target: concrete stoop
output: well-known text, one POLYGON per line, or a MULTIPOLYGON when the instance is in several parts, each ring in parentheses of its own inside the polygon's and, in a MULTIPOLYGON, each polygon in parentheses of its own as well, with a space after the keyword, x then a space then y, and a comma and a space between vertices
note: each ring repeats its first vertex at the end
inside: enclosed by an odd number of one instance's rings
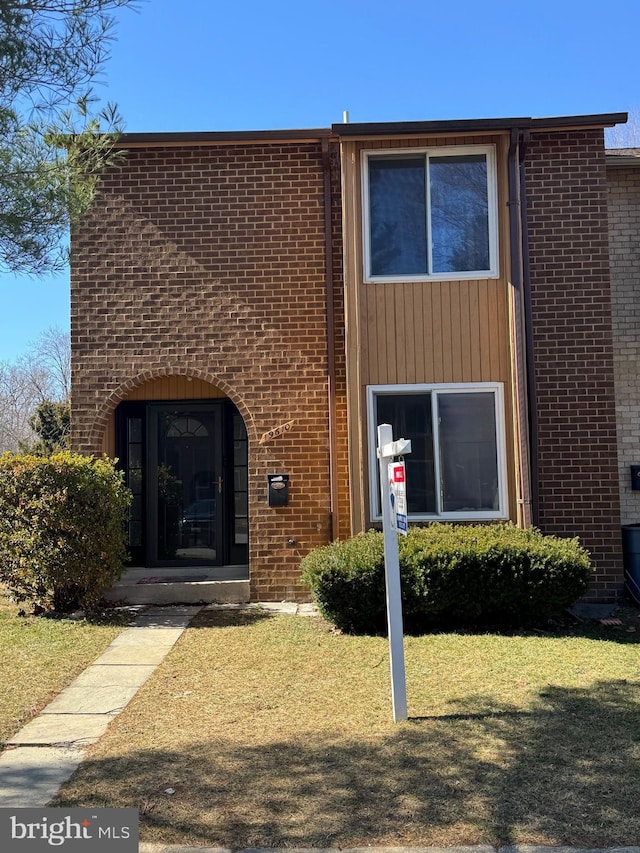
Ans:
POLYGON ((134 568, 128 569, 119 581, 103 595, 110 602, 137 605, 208 604, 239 604, 248 603, 250 596, 250 587, 247 566, 229 566, 217 568, 134 568))

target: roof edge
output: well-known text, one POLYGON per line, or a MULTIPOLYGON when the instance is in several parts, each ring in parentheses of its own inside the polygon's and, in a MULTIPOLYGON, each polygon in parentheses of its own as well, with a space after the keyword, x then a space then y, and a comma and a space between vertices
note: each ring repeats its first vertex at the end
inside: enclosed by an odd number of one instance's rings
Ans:
POLYGON ((204 145, 229 142, 235 142, 304 141, 318 140, 332 136, 332 131, 328 128, 298 129, 231 131, 175 132, 123 133, 119 137, 116 145, 125 147, 138 145, 149 146, 182 145, 204 145))
POLYGON ((640 168, 640 148, 628 149, 605 149, 605 165, 610 168, 623 167, 629 167, 640 168))
POLYGON ((627 121, 628 116, 626 112, 572 116, 558 116, 543 118, 522 117, 433 121, 332 124, 332 130, 334 134, 341 137, 390 135, 398 135, 489 131, 508 130, 515 128, 540 130, 545 129, 575 128, 592 126, 601 127, 610 127, 627 121))
POLYGON ((119 147, 191 146, 233 143, 287 142, 314 141, 331 138, 418 135, 426 135, 442 133, 461 133, 511 130, 515 128, 539 130, 548 129, 567 129, 585 127, 610 127, 627 121, 628 113, 608 113, 602 114, 571 116, 559 116, 544 118, 518 117, 407 122, 351 123, 334 124, 329 128, 227 131, 123 133, 116 142, 119 147))

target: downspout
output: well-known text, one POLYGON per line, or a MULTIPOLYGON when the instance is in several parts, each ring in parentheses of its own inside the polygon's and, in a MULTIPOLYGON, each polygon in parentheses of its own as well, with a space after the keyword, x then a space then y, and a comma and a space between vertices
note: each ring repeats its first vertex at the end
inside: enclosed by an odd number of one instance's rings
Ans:
POLYGON ((522 260, 525 334, 528 402, 529 416, 531 482, 531 505, 532 525, 537 526, 539 522, 539 487, 538 420, 533 335, 531 284, 530 275, 526 181, 526 172, 525 163, 530 136, 530 131, 524 129, 519 154, 520 208, 520 218, 522 230, 522 260))
POLYGON ((508 202, 511 280, 513 291, 513 337, 515 373, 514 392, 514 402, 516 410, 517 441, 519 477, 518 522, 528 528, 533 522, 532 493, 532 481, 534 477, 532 437, 530 429, 531 417, 531 396, 529 381, 533 366, 530 362, 530 350, 528 341, 527 302, 525 291, 525 223, 523 217, 522 172, 523 155, 521 149, 522 132, 514 126, 511 130, 508 157, 508 202))
POLYGON ((331 165, 328 138, 322 138, 322 159, 324 183, 324 209, 325 267, 326 323, 327 355, 327 383, 328 405, 330 504, 329 531, 331 542, 336 538, 338 529, 337 507, 338 503, 337 485, 336 420, 335 334, 333 248, 331 172, 331 165))

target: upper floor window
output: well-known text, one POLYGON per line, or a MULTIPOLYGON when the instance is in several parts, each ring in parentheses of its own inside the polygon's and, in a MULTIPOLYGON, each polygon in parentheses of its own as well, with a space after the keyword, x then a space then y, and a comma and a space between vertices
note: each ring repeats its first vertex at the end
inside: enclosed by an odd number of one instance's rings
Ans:
POLYGON ((472 146, 364 153, 364 170, 365 280, 399 280, 450 279, 495 276, 497 272, 497 231, 495 153, 492 146, 472 146))

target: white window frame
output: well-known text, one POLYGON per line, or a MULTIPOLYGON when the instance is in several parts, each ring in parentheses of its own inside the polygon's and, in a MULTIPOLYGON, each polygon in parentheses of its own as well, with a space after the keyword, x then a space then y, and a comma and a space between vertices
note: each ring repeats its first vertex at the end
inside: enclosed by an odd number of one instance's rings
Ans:
POLYGON ((499 276, 498 243, 498 216, 496 154, 494 145, 474 145, 472 146, 450 146, 364 150, 361 159, 362 189, 364 281, 368 283, 403 281, 434 281, 495 278, 499 276), (373 275, 371 271, 370 211, 369 186, 369 160, 399 155, 409 158, 424 154, 426 166, 426 176, 425 197, 427 213, 427 229, 428 267, 432 267, 431 213, 429 175, 429 158, 439 156, 462 156, 474 154, 486 154, 487 172, 489 249, 489 270, 453 272, 425 273, 406 275, 373 275))
MULTIPOLYGON (((379 466, 377 449, 376 397, 387 395, 421 395, 428 393, 440 395, 462 393, 485 393, 490 392, 494 394, 499 505, 498 510, 485 510, 473 512, 439 512, 435 514, 409 514, 408 521, 431 521, 507 520, 509 516, 508 509, 506 442, 503 383, 489 382, 477 382, 479 383, 367 385, 368 439, 369 461, 369 497, 370 519, 375 522, 382 521, 377 473, 379 466)), ((432 425, 435 451, 434 466, 436 482, 436 501, 439 509, 442 501, 439 485, 441 481, 440 460, 440 434, 437 413, 439 407, 432 405, 432 425)), ((394 436, 395 440, 407 436, 394 436)), ((411 482, 407 484, 410 493, 411 482)))

